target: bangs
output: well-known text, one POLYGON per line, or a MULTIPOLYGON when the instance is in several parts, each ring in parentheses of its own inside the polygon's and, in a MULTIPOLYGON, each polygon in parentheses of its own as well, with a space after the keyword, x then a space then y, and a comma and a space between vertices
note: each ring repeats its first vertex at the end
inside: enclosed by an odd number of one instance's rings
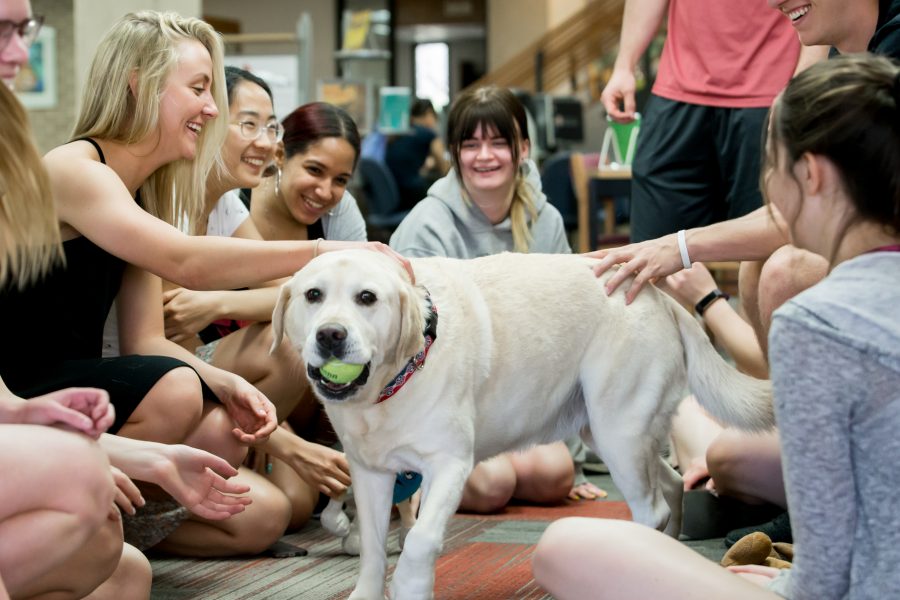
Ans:
POLYGON ((482 126, 482 134, 491 136, 498 135, 504 139, 511 147, 516 147, 518 143, 517 127, 513 115, 501 105, 497 103, 473 103, 464 109, 459 116, 458 122, 454 124, 454 131, 449 132, 449 141, 451 145, 457 146, 465 140, 473 138, 479 126, 482 126))

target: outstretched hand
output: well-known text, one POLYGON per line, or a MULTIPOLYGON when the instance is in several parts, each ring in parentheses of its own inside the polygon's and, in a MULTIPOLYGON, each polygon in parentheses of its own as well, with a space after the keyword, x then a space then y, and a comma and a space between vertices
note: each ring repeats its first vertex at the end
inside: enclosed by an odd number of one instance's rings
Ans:
POLYGON ((26 424, 45 425, 70 428, 96 439, 114 423, 114 407, 110 404, 108 393, 104 390, 93 388, 67 388, 30 399, 17 407, 18 414, 13 417, 19 423, 26 424))
POLYGON ((290 452, 288 463, 295 472, 308 484, 331 498, 338 498, 346 491, 351 482, 349 464, 344 454, 325 446, 307 441, 297 437, 293 447, 290 452))
POLYGON ((250 489, 248 485, 227 481, 239 472, 226 461, 208 452, 180 444, 177 445, 165 445, 163 451, 168 460, 158 463, 154 481, 181 504, 197 516, 211 520, 222 520, 243 511, 245 506, 251 503, 251 499, 240 495, 247 493, 250 489))
MULTIPOLYGON (((114 466, 110 466, 114 483, 116 487, 114 502, 122 511, 130 515, 134 515, 137 508, 144 506, 145 501, 140 491, 131 479, 123 472, 114 466)), ((115 510, 115 516, 118 517, 118 512, 115 510)))
POLYGON ((256 444, 266 441, 278 425, 275 407, 262 392, 239 376, 233 375, 229 385, 218 395, 229 415, 237 426, 231 431, 241 442, 250 445, 256 444))
POLYGON ((593 258, 597 258, 601 261, 592 268, 598 277, 615 265, 620 265, 618 271, 612 274, 606 283, 606 291, 609 296, 627 279, 633 276, 633 280, 626 292, 626 304, 630 304, 645 285, 684 269, 675 233, 660 238, 609 249, 598 250, 584 255, 593 258))

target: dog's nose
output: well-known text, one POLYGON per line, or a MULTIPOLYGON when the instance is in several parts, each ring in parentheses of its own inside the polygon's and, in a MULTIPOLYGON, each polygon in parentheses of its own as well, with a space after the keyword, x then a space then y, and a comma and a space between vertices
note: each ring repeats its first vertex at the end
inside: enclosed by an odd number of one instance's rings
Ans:
POLYGON ((334 355, 337 355, 338 351, 342 346, 347 336, 347 330, 341 325, 333 323, 328 323, 319 328, 316 334, 316 341, 320 348, 329 352, 334 355))

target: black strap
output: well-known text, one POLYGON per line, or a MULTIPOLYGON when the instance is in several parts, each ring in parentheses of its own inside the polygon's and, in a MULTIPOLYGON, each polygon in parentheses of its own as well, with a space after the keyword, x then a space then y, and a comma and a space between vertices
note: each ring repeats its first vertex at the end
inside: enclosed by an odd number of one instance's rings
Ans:
POLYGON ((714 289, 701 299, 695 306, 695 311, 698 315, 702 316, 707 309, 712 303, 721 298, 728 300, 731 297, 726 293, 719 289, 714 289))
POLYGON ((81 138, 77 138, 71 141, 86 141, 90 143, 95 148, 98 153, 101 163, 106 164, 105 156, 100 146, 94 139, 87 137, 83 137, 81 138))

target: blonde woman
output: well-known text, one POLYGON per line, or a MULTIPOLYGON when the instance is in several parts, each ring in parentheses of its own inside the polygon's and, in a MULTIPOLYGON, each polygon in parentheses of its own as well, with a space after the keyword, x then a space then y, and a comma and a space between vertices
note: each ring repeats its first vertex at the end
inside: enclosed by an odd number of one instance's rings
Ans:
MULTIPOLYGON (((116 410, 116 421, 109 430, 125 436, 168 443, 182 442, 211 451, 236 466, 246 454, 246 445, 264 441, 277 425, 274 408, 265 396, 239 376, 211 367, 164 337, 160 277, 194 288, 237 287, 290 274, 309 260, 315 252, 335 249, 333 244, 306 242, 266 242, 185 235, 173 225, 184 215, 195 220, 202 210, 203 186, 223 140, 226 122, 218 117, 218 106, 225 106, 221 41, 212 28, 200 20, 149 11, 124 16, 100 42, 91 67, 73 141, 50 152, 45 158, 61 228, 67 263, 24 290, 7 290, 0 298, 4 314, 15 315, 7 329, 23 343, 0 350, 0 373, 14 393, 27 397, 78 384, 107 388, 116 410), (113 299, 117 299, 121 357, 100 359, 103 324, 113 299)), ((284 499, 261 497, 262 483, 254 493, 253 510, 218 524, 195 518, 181 528, 191 530, 190 540, 168 549, 180 552, 219 555, 261 550, 280 536, 289 514, 284 499)), ((172 519, 165 530, 154 531, 148 544, 166 536, 179 521, 172 519)))
MULTIPOLYGON (((0 598, 36 596, 61 589, 71 590, 76 597, 124 592, 147 597, 150 584, 150 564, 133 548, 123 549, 117 511, 113 506, 116 488, 105 453, 94 441, 112 422, 113 415, 104 391, 92 389, 67 389, 27 402, 11 393, 0 378, 0 532, 0 598)), ((0 290, 6 287, 21 288, 62 260, 62 248, 49 184, 33 144, 26 114, 6 84, 27 59, 27 49, 40 27, 41 19, 32 15, 28 0, 1 0, 0 5, 0 131, 0 290)), ((12 338, 4 338, 4 344, 14 344, 12 338)))
MULTIPOLYGON (((427 197, 417 204, 396 230, 390 240, 390 246, 405 256, 440 256, 471 258, 507 251, 546 253, 570 253, 561 215, 544 197, 535 164, 527 158, 530 146, 524 109, 508 89, 485 87, 465 92, 454 101, 448 119, 448 141, 453 169, 430 187, 427 197)), ((475 512, 492 512, 502 509, 512 498, 539 503, 559 503, 570 494, 594 497, 603 492, 583 480, 573 490, 574 474, 573 460, 565 444, 560 442, 520 452, 503 454, 478 464, 468 480, 460 507, 475 512)))

